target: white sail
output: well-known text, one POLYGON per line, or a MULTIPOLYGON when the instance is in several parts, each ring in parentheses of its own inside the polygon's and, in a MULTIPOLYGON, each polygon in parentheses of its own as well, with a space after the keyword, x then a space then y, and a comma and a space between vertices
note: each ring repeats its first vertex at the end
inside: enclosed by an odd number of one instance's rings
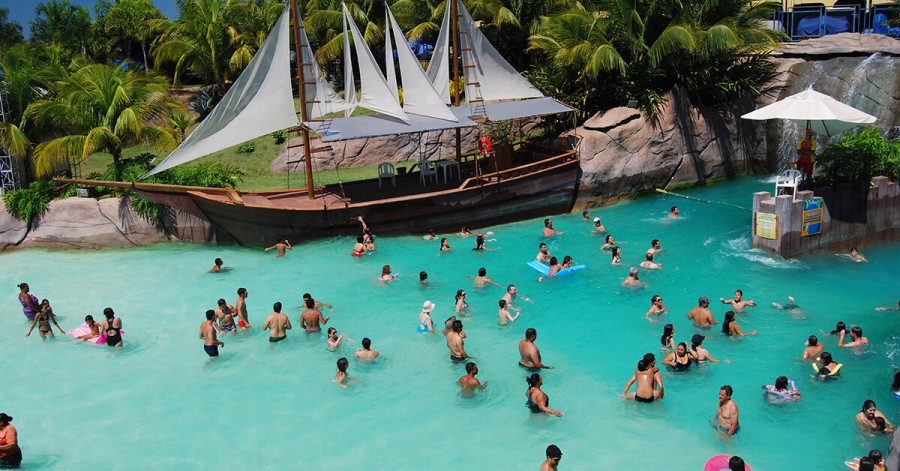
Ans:
POLYGON ((449 86, 450 78, 450 74, 449 70, 450 60, 449 56, 450 50, 450 0, 448 0, 446 5, 443 19, 431 60, 428 65, 427 71, 427 75, 435 90, 446 104, 451 104, 450 90, 449 86))
MULTIPOLYGON (((389 25, 389 19, 390 9, 386 5, 385 26, 386 24, 385 35, 385 73, 389 90, 399 90, 397 80, 395 63, 393 55, 393 48, 390 31, 390 29, 386 26, 389 25)), ((400 43, 400 39, 398 39, 398 46, 400 43)), ((399 102, 399 92, 397 95, 399 102)))
POLYGON ((350 38, 347 26, 348 22, 348 18, 345 14, 343 17, 343 45, 344 67, 344 79, 345 85, 344 98, 348 106, 345 111, 345 116, 349 118, 356 108, 358 104, 355 88, 355 78, 352 60, 350 44, 350 38))
POLYGON ((287 6, 272 31, 249 64, 215 108, 191 134, 164 160, 142 178, 152 175, 175 166, 269 133, 300 125, 293 104, 290 72, 289 11, 287 6))
POLYGON ((304 78, 306 82, 304 85, 305 97, 307 101, 307 116, 311 119, 317 118, 351 108, 352 104, 348 103, 337 94, 325 78, 315 58, 306 33, 302 19, 298 19, 301 57, 300 63, 304 68, 304 78))
POLYGON ((470 97, 478 95, 485 101, 532 98, 545 96, 536 87, 529 82, 504 59, 482 34, 463 4, 462 0, 457 0, 459 16, 459 28, 466 43, 460 46, 460 50, 472 49, 464 57, 470 57, 471 61, 465 60, 467 87, 478 87, 478 93, 469 94, 470 97))
POLYGON ((441 97, 434 89, 421 66, 409 47, 406 38, 389 8, 386 4, 388 19, 386 37, 390 37, 389 31, 393 32, 396 42, 404 94, 404 100, 403 109, 408 113, 457 122, 458 118, 448 108, 441 97))
POLYGON ((361 86, 361 94, 358 105, 367 109, 399 118, 404 121, 409 121, 397 98, 395 90, 390 89, 363 37, 349 13, 346 4, 342 4, 343 13, 349 25, 358 62, 361 86))

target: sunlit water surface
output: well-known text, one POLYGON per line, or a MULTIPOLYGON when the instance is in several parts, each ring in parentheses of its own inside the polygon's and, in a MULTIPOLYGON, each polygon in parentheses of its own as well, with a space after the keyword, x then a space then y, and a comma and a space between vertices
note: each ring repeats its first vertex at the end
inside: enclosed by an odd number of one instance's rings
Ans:
MULTIPOLYGON (((338 469, 537 469, 550 442, 564 450, 564 469, 701 469, 710 455, 739 454, 755 469, 844 469, 843 461, 877 448, 887 452, 887 437, 868 437, 857 431, 852 418, 868 397, 896 424, 900 402, 890 396, 889 387, 897 359, 900 313, 873 309, 897 303, 900 244, 888 243, 861 249, 871 262, 859 265, 826 253, 790 262, 749 249, 750 210, 659 195, 595 210, 623 248, 623 265, 613 266, 580 214, 554 217, 555 227, 565 233, 547 242, 553 255, 570 255, 588 268, 572 275, 542 282, 525 264, 536 254, 543 223, 538 220, 488 228, 496 233, 491 252, 473 253, 474 239, 449 235, 454 252, 438 255, 439 241, 423 241, 420 236, 378 237, 378 251, 359 260, 348 256, 354 242, 347 237, 300 244, 282 260, 258 249, 170 243, 139 249, 92 252, 29 250, 0 255, 0 284, 6 291, 0 334, 0 356, 4 361, 0 408, 16 418, 27 469, 193 468, 338 469), (714 300, 713 313, 721 321, 726 307, 717 301, 739 289, 760 305, 737 319, 744 331, 759 330, 759 336, 729 339, 714 327, 704 345, 724 363, 707 365, 682 375, 664 371, 665 399, 649 405, 620 400, 620 392, 642 354, 653 351, 661 362, 659 338, 665 322, 675 323, 678 342, 697 332, 684 316, 702 294, 714 300), (125 322, 125 348, 118 350, 61 339, 43 342, 36 334, 24 339, 27 326, 16 301, 17 283, 27 280, 36 296, 50 298, 64 329, 77 327, 87 313, 101 320, 103 307, 112 306, 125 322), (465 319, 466 349, 476 357, 487 389, 474 399, 461 398, 456 382, 465 369, 450 362, 442 334, 417 334, 417 316, 424 300, 434 300, 437 325, 452 313, 455 290, 467 289, 471 311, 465 319), (835 336, 822 339, 844 366, 840 380, 823 382, 810 378, 811 366, 798 360, 808 335, 832 329, 838 320, 862 326, 872 345, 862 354, 837 348, 835 336), (253 332, 225 335, 221 357, 211 362, 204 353, 197 332, 205 312, 221 297, 233 304, 237 287, 246 287, 253 332), (545 362, 558 368, 544 372, 544 389, 563 418, 532 414, 524 407, 525 372, 517 366, 517 343, 527 327, 535 327, 545 362), (297 307, 305 291, 336 307, 330 323, 356 341, 337 353, 326 351, 324 337, 300 332, 297 307), (483 265, 500 284, 514 283, 533 303, 522 303, 522 316, 509 328, 498 327, 496 311, 503 288, 474 289, 468 279, 483 265), (721 385, 733 385, 743 431, 724 441, 709 427, 721 385), (371 366, 350 362, 352 384, 345 390, 332 383, 337 357, 350 355, 366 335, 383 356, 371 366), (640 273, 650 288, 635 292, 619 287, 630 266, 637 265, 654 237, 662 240, 661 271, 640 273), (777 406, 764 402, 760 388, 782 374, 794 379, 803 393, 803 402, 777 406), (284 343, 270 344, 260 328, 274 301, 282 301, 295 327, 284 343), (672 312, 655 324, 644 318, 652 294, 660 294, 672 312), (804 312, 796 316, 771 308, 772 301, 783 303, 792 294, 804 312), (374 281, 384 264, 391 264, 400 279, 387 286, 374 281), (218 256, 234 270, 220 275, 206 272, 218 256), (416 274, 426 269, 432 286, 421 288, 416 274), (682 217, 672 221, 665 216, 672 205, 680 206, 682 217)), ((763 179, 748 178, 684 192, 695 197, 750 207, 752 192, 771 187, 763 179)))

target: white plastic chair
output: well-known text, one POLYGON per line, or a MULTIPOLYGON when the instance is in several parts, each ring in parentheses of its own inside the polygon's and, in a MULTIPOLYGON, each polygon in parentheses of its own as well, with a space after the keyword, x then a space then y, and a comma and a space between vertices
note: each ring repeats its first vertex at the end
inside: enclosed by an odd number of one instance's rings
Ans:
POLYGON ((775 197, 782 193, 778 191, 783 188, 792 188, 792 194, 796 195, 799 184, 802 179, 802 171, 795 169, 790 169, 785 171, 781 174, 776 176, 775 187, 775 197))
POLYGON ((395 168, 392 163, 380 163, 378 166, 378 180, 379 188, 383 187, 382 186, 382 179, 387 179, 388 177, 391 181, 393 186, 396 188, 396 181, 395 177, 396 175, 395 168))
POLYGON ((426 182, 426 178, 431 176, 436 184, 437 182, 438 168, 435 162, 429 161, 421 160, 419 161, 420 173, 420 183, 425 186, 426 182))

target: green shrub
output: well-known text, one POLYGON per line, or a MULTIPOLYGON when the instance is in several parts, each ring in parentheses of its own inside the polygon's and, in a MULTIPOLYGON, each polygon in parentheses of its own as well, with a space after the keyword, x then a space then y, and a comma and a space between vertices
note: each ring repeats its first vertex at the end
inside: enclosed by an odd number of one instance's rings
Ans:
POLYGON ((279 145, 283 144, 287 139, 285 132, 283 130, 279 130, 272 133, 271 134, 272 138, 273 137, 276 144, 279 145))
POLYGON ((890 142, 885 140, 881 131, 875 128, 870 128, 851 134, 845 135, 841 141, 830 145, 815 159, 820 170, 816 180, 817 184, 833 185, 839 183, 866 181, 877 175, 884 175, 896 181, 900 176, 900 142, 890 142))
POLYGON ((55 182, 35 181, 30 184, 28 188, 11 191, 3 195, 3 198, 6 209, 12 216, 27 223, 30 228, 47 210, 49 204, 57 192, 57 186, 55 182))
POLYGON ((252 142, 247 142, 239 147, 238 149, 238 153, 245 154, 253 153, 255 150, 255 144, 252 142))

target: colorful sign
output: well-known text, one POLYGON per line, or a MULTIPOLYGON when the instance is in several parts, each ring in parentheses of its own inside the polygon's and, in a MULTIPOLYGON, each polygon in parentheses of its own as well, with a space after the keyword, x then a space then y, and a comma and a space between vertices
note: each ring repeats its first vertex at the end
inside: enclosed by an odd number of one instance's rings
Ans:
POLYGON ((805 201, 802 216, 801 236, 805 237, 808 236, 820 234, 823 217, 824 202, 820 196, 811 200, 805 201))
POLYGON ((778 217, 776 214, 757 211, 755 214, 756 218, 756 235, 761 238, 773 240, 778 238, 778 217))

